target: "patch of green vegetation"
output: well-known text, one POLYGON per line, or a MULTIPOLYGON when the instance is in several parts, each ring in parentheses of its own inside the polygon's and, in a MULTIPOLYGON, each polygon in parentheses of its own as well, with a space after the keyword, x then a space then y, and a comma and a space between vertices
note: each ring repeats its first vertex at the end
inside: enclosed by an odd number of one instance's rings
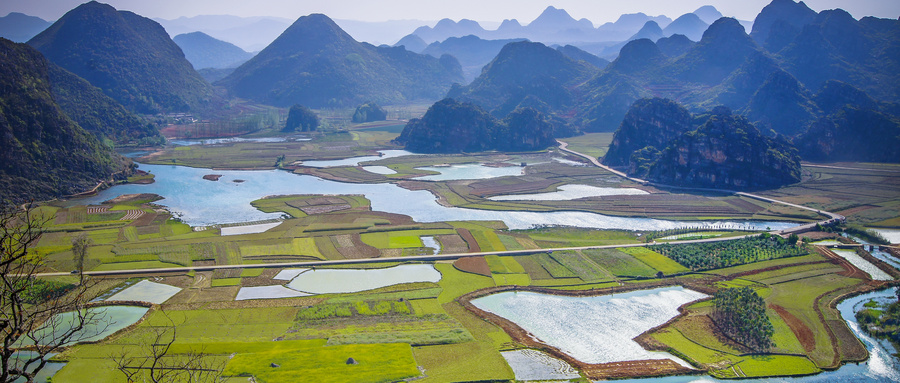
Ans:
POLYGON ((301 348, 290 352, 276 351, 267 351, 237 355, 228 362, 222 374, 230 376, 253 376, 260 382, 314 381, 319 382, 386 382, 399 380, 420 375, 409 344, 394 344, 366 344, 344 345, 313 348, 301 348), (358 364, 347 364, 349 358, 353 358, 358 364), (271 367, 272 363, 279 364, 278 368, 271 367))
POLYGON ((142 269, 168 268, 171 267, 182 267, 182 265, 157 261, 141 261, 137 262, 104 263, 92 269, 92 271, 104 271, 119 270, 142 269))
POLYGON ((360 237, 363 242, 369 245, 379 249, 414 248, 419 248, 424 246, 420 238, 422 236, 429 236, 455 234, 455 231, 448 229, 443 229, 431 230, 428 229, 424 230, 408 230, 390 231, 370 232, 361 234, 360 237))
POLYGON ((753 355, 745 358, 733 367, 740 370, 741 376, 749 378, 754 377, 779 376, 808 375, 817 373, 821 371, 814 363, 807 358, 802 356, 784 355, 753 355))
POLYGON ((573 278, 577 276, 570 270, 558 262, 548 254, 541 253, 534 256, 538 262, 554 279, 563 278, 573 278))
POLYGON ((427 315, 446 315, 446 313, 441 305, 438 300, 439 299, 433 298, 435 299, 419 299, 411 300, 410 303, 416 316, 421 317, 427 315))
POLYGON ((294 324, 294 320, 299 309, 294 307, 258 307, 251 309, 213 309, 191 310, 168 310, 164 313, 157 311, 152 313, 133 332, 134 336, 139 336, 142 331, 150 330, 154 326, 168 326, 174 323, 177 327, 178 341, 183 343, 229 342, 239 339, 248 342, 270 341, 275 338, 282 335, 294 324))
POLYGON ((636 243, 638 242, 633 232, 621 230, 602 230, 583 228, 561 227, 547 227, 527 230, 517 230, 517 232, 528 236, 543 248, 592 246, 625 244, 636 243))
MULTIPOLYGON (((203 343, 203 352, 208 354, 225 355, 229 355, 237 353, 254 353, 270 351, 290 352, 299 349, 309 349, 322 347, 326 345, 326 340, 322 339, 313 339, 311 340, 286 340, 275 342, 270 341, 262 342, 211 342, 203 343)), ((175 354, 185 354, 197 351, 197 345, 180 343, 176 342, 171 347, 170 351, 175 354)))
POLYGON ((616 249, 589 249, 581 251, 584 255, 616 276, 641 277, 654 277, 657 271, 643 263, 633 256, 616 249))
POLYGON ((705 365, 722 363, 724 361, 729 364, 741 359, 734 355, 703 346, 686 337, 682 332, 676 329, 667 329, 652 334, 653 338, 674 349, 680 354, 686 357, 685 359, 692 361, 696 364, 705 365))
POLYGON ((604 281, 608 281, 614 279, 607 271, 577 251, 556 251, 549 256, 570 270, 577 277, 588 283, 594 283, 604 281))
POLYGON ((211 281, 211 287, 236 286, 239 286, 241 283, 241 278, 218 278, 211 281))
POLYGON ((789 241, 780 237, 764 233, 756 236, 734 240, 704 243, 678 244, 665 244, 653 246, 651 248, 694 270, 703 270, 720 268, 772 259, 804 255, 809 252, 805 247, 790 243, 789 241))
POLYGON ((435 264, 435 268, 443 275, 439 284, 443 289, 438 298, 438 302, 442 304, 448 303, 469 292, 484 288, 496 286, 494 282, 491 278, 475 274, 459 271, 450 264, 440 264, 435 264))
POLYGON ((240 277, 244 278, 253 277, 257 277, 261 275, 265 270, 264 268, 258 267, 256 268, 248 268, 242 269, 240 277))
POLYGON ((618 250, 633 256, 650 267, 666 275, 682 273, 691 271, 689 269, 657 252, 644 247, 628 247, 626 248, 618 248, 618 250))
POLYGON ((493 274, 492 277, 494 281, 497 286, 510 285, 527 286, 531 284, 531 280, 528 274, 493 274))

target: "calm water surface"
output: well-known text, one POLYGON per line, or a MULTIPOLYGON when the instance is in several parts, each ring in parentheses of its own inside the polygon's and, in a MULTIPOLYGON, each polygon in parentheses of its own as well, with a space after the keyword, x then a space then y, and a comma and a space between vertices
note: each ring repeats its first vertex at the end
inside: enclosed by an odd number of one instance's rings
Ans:
POLYGON ((490 197, 487 199, 498 201, 515 201, 519 200, 536 201, 548 201, 571 200, 588 197, 626 195, 644 195, 649 193, 644 190, 633 188, 599 187, 588 185, 570 184, 558 186, 558 191, 544 193, 528 194, 506 195, 490 197))
POLYGON ((549 212, 493 211, 447 207, 438 204, 434 195, 427 191, 410 191, 393 184, 354 184, 331 181, 307 175, 299 175, 279 170, 245 171, 228 171, 168 165, 151 165, 141 164, 140 169, 153 173, 156 177, 154 183, 147 185, 132 184, 116 186, 105 190, 93 197, 71 200, 69 204, 97 204, 123 194, 154 193, 166 198, 155 203, 165 206, 189 225, 196 226, 264 220, 280 217, 281 213, 264 213, 251 206, 249 202, 270 195, 305 194, 363 194, 371 201, 373 210, 408 215, 418 222, 432 222, 466 220, 501 220, 511 229, 527 229, 539 225, 555 225, 602 229, 663 230, 684 227, 727 227, 762 230, 768 227, 774 230, 792 227, 793 223, 757 221, 674 221, 644 218, 616 217, 584 212, 549 212), (222 174, 219 181, 202 180, 204 174, 222 174), (244 180, 239 184, 233 180, 244 180))
POLYGON ((437 181, 464 180, 496 178, 506 176, 519 176, 523 174, 523 168, 518 166, 500 167, 491 167, 480 164, 458 164, 447 167, 421 167, 416 169, 438 172, 441 174, 418 177, 414 178, 418 180, 437 181))
POLYGON ((403 156, 417 155, 417 154, 403 150, 379 150, 380 156, 364 156, 333 160, 317 160, 303 161, 301 165, 309 167, 317 167, 321 168, 326 167, 351 166, 357 166, 361 163, 364 162, 403 156))
POLYGON ((680 360, 667 353, 647 351, 632 339, 644 332, 665 322, 679 314, 677 308, 686 303, 707 297, 707 295, 681 287, 668 287, 617 294, 588 297, 571 297, 528 292, 506 292, 487 296, 473 300, 472 304, 481 309, 498 315, 515 323, 542 341, 561 350, 574 358, 587 363, 605 363, 623 361, 653 359, 680 360))
POLYGON ((441 274, 431 265, 420 264, 422 265, 403 265, 381 269, 315 269, 301 273, 286 286, 294 290, 314 294, 343 293, 359 292, 402 283, 427 282, 438 282, 441 278, 441 274))

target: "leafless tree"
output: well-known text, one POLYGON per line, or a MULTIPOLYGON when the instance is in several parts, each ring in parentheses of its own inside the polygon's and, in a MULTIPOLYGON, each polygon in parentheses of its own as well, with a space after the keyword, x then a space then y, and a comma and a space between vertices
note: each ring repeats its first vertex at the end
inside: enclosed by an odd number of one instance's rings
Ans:
POLYGON ((81 233, 72 239, 72 250, 74 258, 75 268, 79 275, 79 284, 84 283, 84 262, 89 248, 93 243, 92 239, 85 233, 81 233))
POLYGON ((50 354, 60 351, 63 347, 96 335, 104 330, 106 323, 103 310, 86 308, 89 299, 88 290, 92 284, 87 281, 69 291, 56 293, 40 289, 43 284, 36 280, 37 275, 44 267, 42 258, 30 252, 29 248, 37 243, 47 222, 52 218, 35 214, 35 210, 0 206, 0 290, 0 332, 3 348, 0 352, 0 383, 9 383, 20 380, 31 383, 38 372, 45 367, 50 354), (35 296, 36 291, 41 291, 43 295, 35 296))
POLYGON ((187 382, 194 383, 217 382, 221 381, 221 372, 224 367, 224 362, 218 361, 209 355, 197 350, 175 354, 171 352, 177 336, 177 327, 168 315, 162 312, 169 323, 169 326, 151 326, 145 341, 137 350, 123 348, 122 353, 110 356, 115 362, 118 370, 124 374, 128 382, 187 382))

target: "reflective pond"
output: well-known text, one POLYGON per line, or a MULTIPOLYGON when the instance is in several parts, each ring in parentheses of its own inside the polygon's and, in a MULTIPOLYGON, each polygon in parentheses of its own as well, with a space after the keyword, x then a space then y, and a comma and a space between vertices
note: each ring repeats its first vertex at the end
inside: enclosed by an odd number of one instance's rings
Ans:
POLYGON ((156 304, 161 304, 182 290, 181 288, 159 283, 152 282, 148 280, 141 280, 140 282, 121 291, 106 299, 108 301, 137 301, 148 302, 156 304))
POLYGON ((523 168, 518 166, 497 167, 487 166, 480 164, 455 164, 457 165, 445 166, 421 167, 416 169, 438 172, 441 174, 424 176, 414 178, 417 180, 438 181, 484 179, 508 176, 519 176, 523 174, 523 168))
POLYGON ((309 167, 317 167, 321 168, 326 167, 351 166, 358 166, 360 163, 365 162, 396 157, 415 155, 417 154, 403 150, 384 150, 378 151, 381 155, 377 156, 367 156, 353 157, 344 159, 332 160, 317 160, 303 161, 301 165, 309 167))
POLYGON ((707 295, 681 287, 668 287, 617 294, 588 297, 574 297, 525 292, 507 292, 490 295, 473 300, 472 304, 481 309, 496 314, 513 322, 545 343, 555 347, 578 360, 588 363, 604 363, 635 360, 658 359, 671 359, 685 364, 677 358, 667 353, 647 351, 632 339, 644 332, 665 322, 679 314, 677 308, 686 303, 707 297, 707 295))
MULTIPOLYGON (((149 309, 145 307, 133 306, 119 306, 109 306, 97 307, 88 309, 88 317, 93 316, 96 320, 85 324, 84 328, 76 333, 71 337, 72 341, 67 344, 100 340, 138 321, 149 309)), ((52 321, 36 332, 37 343, 41 344, 60 336, 75 326, 77 322, 76 312, 67 312, 57 315, 52 321)))
POLYGON ((836 254, 845 259, 856 267, 870 275, 873 280, 893 280, 892 277, 874 265, 857 254, 854 250, 838 249, 830 249, 836 254))
POLYGON ((508 195, 490 197, 487 199, 498 201, 514 201, 518 200, 539 201, 548 201, 571 200, 588 197, 623 195, 645 195, 650 193, 643 190, 632 188, 599 187, 587 185, 570 184, 558 186, 558 191, 544 193, 508 195))
POLYGON ((299 136, 285 136, 283 137, 273 137, 251 138, 233 137, 190 140, 185 139, 171 140, 169 142, 170 144, 182 146, 205 145, 212 145, 228 143, 254 142, 259 143, 272 143, 279 142, 302 141, 309 141, 312 139, 299 136))
POLYGON ((201 178, 212 170, 169 165, 139 165, 141 169, 155 174, 155 182, 151 184, 132 184, 116 186, 105 190, 92 197, 69 200, 68 205, 97 204, 123 194, 154 193, 166 198, 155 203, 165 206, 185 222, 193 226, 266 220, 280 217, 281 213, 264 213, 249 205, 251 201, 270 195, 303 194, 363 194, 370 200, 373 210, 407 215, 419 222, 430 222, 472 220, 501 220, 511 229, 527 229, 539 225, 555 225, 602 229, 663 230, 684 227, 714 227, 752 229, 783 229, 795 225, 787 222, 745 221, 674 221, 644 218, 616 217, 584 212, 550 212, 492 211, 441 206, 434 195, 425 190, 411 191, 390 183, 374 184, 355 184, 335 182, 307 175, 299 175, 277 170, 249 171, 214 171, 223 176, 215 183, 201 178), (240 184, 233 180, 244 180, 240 184))
POLYGON ((301 273, 286 285, 289 289, 313 294, 346 293, 364 291, 397 284, 420 282, 438 282, 441 278, 441 274, 432 265, 423 264, 419 265, 403 265, 381 269, 315 269, 301 273))

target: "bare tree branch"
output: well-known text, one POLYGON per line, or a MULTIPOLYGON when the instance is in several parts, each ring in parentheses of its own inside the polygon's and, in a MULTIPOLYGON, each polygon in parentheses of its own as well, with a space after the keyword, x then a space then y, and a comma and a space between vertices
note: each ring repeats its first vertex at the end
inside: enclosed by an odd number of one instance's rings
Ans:
POLYGON ((49 293, 41 288, 47 286, 35 276, 44 267, 42 258, 28 250, 39 242, 45 226, 53 217, 42 216, 29 208, 0 207, 0 291, 0 341, 4 347, 0 351, 0 383, 10 383, 20 378, 30 383, 39 371, 45 367, 50 354, 59 352, 63 347, 97 334, 88 334, 83 331, 86 327, 101 325, 105 322, 102 310, 90 310, 85 307, 89 300, 87 292, 92 283, 88 280, 71 290, 49 293), (45 296, 35 293, 46 293, 50 295, 45 296))
POLYGON ((224 367, 224 362, 217 362, 212 356, 197 350, 192 350, 185 354, 170 354, 177 337, 177 327, 167 313, 161 311, 168 322, 168 326, 155 326, 150 328, 151 338, 140 345, 141 355, 133 355, 125 350, 118 355, 110 356, 116 365, 118 370, 122 372, 128 382, 133 382, 139 379, 156 383, 178 381, 204 383, 221 381, 221 372, 224 367))

